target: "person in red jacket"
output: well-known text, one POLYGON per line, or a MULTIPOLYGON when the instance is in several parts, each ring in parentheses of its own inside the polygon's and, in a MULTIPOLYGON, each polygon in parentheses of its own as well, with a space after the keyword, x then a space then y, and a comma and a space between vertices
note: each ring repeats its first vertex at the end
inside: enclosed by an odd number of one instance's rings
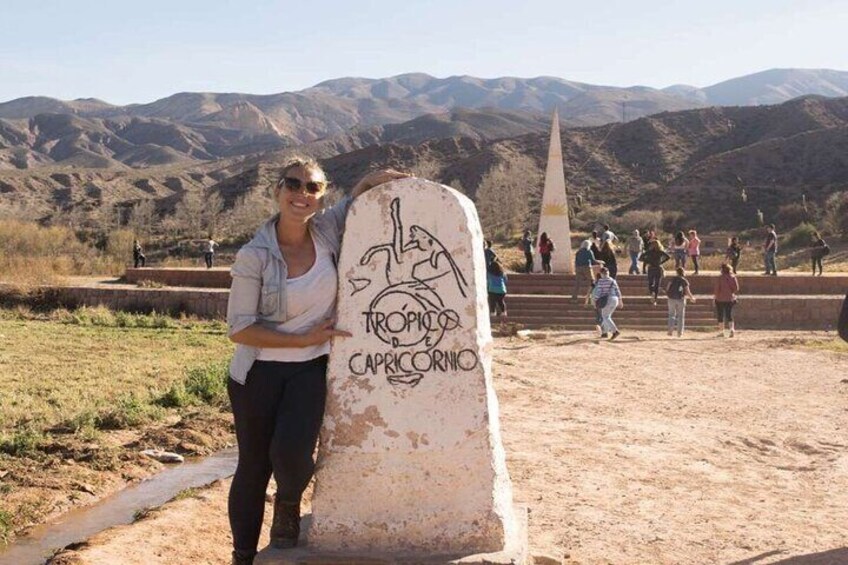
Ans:
POLYGON ((539 239, 538 247, 541 258, 543 273, 548 274, 552 274, 551 261, 551 256, 555 248, 553 241, 549 238, 546 232, 542 232, 539 239))
POLYGON ((714 299, 719 328, 722 337, 725 337, 725 323, 730 337, 734 337, 735 333, 735 328, 732 311, 737 301, 737 295, 739 291, 739 285, 737 277, 733 274, 731 268, 726 262, 721 265, 721 272, 715 283, 714 290, 714 299))

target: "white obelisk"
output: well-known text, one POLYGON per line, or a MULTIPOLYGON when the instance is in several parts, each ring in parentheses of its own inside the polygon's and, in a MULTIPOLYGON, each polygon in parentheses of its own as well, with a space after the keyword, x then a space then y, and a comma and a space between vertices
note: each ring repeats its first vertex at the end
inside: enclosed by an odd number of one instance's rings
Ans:
MULTIPOLYGON (((570 225, 566 192, 561 140, 560 135, 558 111, 554 110, 545 181, 540 218, 539 229, 535 235, 537 239, 544 231, 553 242, 555 246, 551 262, 553 272, 557 274, 574 274, 574 269, 570 236, 570 225)), ((537 251, 534 257, 534 272, 542 272, 541 255, 537 251)))

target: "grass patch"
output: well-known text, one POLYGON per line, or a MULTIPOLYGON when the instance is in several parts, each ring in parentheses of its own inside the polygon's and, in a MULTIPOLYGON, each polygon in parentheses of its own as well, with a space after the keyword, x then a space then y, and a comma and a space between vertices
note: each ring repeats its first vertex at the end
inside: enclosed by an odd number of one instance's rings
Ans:
POLYGON ((108 409, 100 413, 96 418, 94 423, 97 429, 128 429, 135 428, 162 418, 164 413, 160 408, 150 403, 149 399, 135 393, 131 393, 118 398, 113 408, 108 409))
POLYGON ((848 354, 848 343, 847 343, 839 338, 833 338, 825 340, 811 340, 804 343, 805 346, 815 349, 825 351, 848 354))
POLYGON ((135 511, 133 514, 133 523, 135 523, 148 518, 155 512, 160 509, 157 507, 145 507, 135 511))
POLYGON ((221 406, 227 404, 227 390, 228 368, 227 364, 219 363, 189 369, 185 378, 181 381, 173 383, 170 388, 155 401, 157 405, 166 408, 179 408, 203 404, 221 406))
POLYGON ((176 501, 195 498, 199 498, 200 493, 202 489, 194 487, 190 487, 183 490, 178 493, 170 501, 176 501))
POLYGON ((16 457, 31 456, 37 453, 39 447, 45 439, 45 435, 40 431, 28 426, 14 430, 8 434, 0 435, 0 453, 4 453, 16 457))
POLYGON ((23 423, 38 422, 37 431, 60 427, 75 433, 91 433, 96 429, 132 427, 160 418, 164 406, 153 401, 167 393, 177 382, 183 386, 190 401, 217 402, 226 396, 225 382, 218 381, 233 350, 223 323, 174 318, 158 314, 130 314, 110 311, 104 308, 86 308, 73 311, 61 310, 40 313, 21 308, 0 311, 0 429, 5 451, 21 452, 31 448, 35 436, 29 436, 23 423))
POLYGON ((10 512, 0 509, 0 544, 5 545, 8 543, 11 537, 13 526, 12 516, 10 512))

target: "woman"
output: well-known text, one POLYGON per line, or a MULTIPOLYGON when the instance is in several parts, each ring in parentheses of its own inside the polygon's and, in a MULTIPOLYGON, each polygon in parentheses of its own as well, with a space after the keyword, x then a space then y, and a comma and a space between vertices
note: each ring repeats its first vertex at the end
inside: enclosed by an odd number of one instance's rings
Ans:
POLYGON ((813 243, 811 247, 812 271, 814 277, 816 274, 816 266, 818 266, 819 276, 821 276, 823 271, 822 260, 829 252, 829 247, 817 231, 814 231, 812 235, 813 243))
POLYGON ((742 248, 738 241, 738 237, 732 237, 729 245, 726 251, 725 259, 731 263, 733 274, 736 274, 739 261, 740 261, 742 248))
POLYGON ((607 268, 611 278, 615 279, 617 275, 617 261, 615 252, 612 246, 612 242, 609 240, 605 240, 602 244, 597 259, 603 262, 607 268))
MULTIPOLYGON (((337 283, 336 261, 350 197, 330 209, 321 210, 328 183, 324 172, 314 160, 299 159, 287 164, 273 190, 280 213, 266 222, 250 242, 239 250, 232 268, 232 282, 227 315, 230 339, 238 345, 231 363, 228 386, 240 455, 229 498, 229 514, 234 546, 232 564, 247 565, 253 563, 262 524, 266 490, 272 471, 277 484, 270 544, 276 547, 296 546, 300 527, 300 499, 314 471, 313 453, 323 415, 326 392, 326 367, 330 339, 350 335, 333 327, 337 283)), ((352 198, 384 182, 410 176, 390 170, 369 174, 354 187, 352 198)))
POLYGON ((572 298, 576 299, 585 295, 580 291, 585 283, 587 289, 586 300, 588 303, 588 293, 594 284, 595 278, 593 268, 598 262, 590 248, 591 244, 589 240, 584 240, 581 245, 575 256, 575 284, 572 298))
POLYGON ((690 284, 685 277, 685 271, 681 268, 676 268, 676 276, 671 278, 666 288, 667 303, 668 309, 668 335, 671 337, 676 329, 678 337, 682 337, 684 330, 685 320, 685 311, 686 299, 689 298, 693 303, 697 300, 691 292, 690 284))
POLYGON ((552 274, 551 263, 551 255, 555 248, 554 244, 548 237, 547 232, 542 232, 539 238, 538 248, 541 258, 543 273, 548 274, 552 274))
POLYGON ((507 293, 507 276, 497 258, 495 258, 490 265, 487 277, 488 302, 491 315, 495 315, 499 318, 502 315, 507 318, 507 312, 504 300, 507 293))
POLYGON ((664 271, 662 265, 672 258, 663 250, 660 240, 655 239, 649 244, 648 248, 642 255, 641 259, 647 267, 646 271, 647 273, 648 289, 652 299, 652 303, 656 306, 659 291, 664 271))
POLYGON ((739 284, 736 276, 731 271, 731 267, 726 263, 722 263, 720 270, 720 274, 715 283, 714 288, 714 301, 719 327, 720 335, 725 338, 725 323, 730 337, 734 337, 735 333, 735 329, 732 311, 737 301, 737 295, 739 291, 739 284))
POLYGON ((616 339, 620 334, 619 330, 612 319, 613 312, 619 307, 623 307, 623 299, 618 285, 615 279, 609 277, 609 270, 604 266, 600 271, 600 278, 596 281, 592 296, 595 302, 596 308, 600 310, 601 320, 601 328, 602 332, 600 337, 605 338, 611 332, 610 340, 616 339))
POLYGON ((699 268, 700 246, 701 240, 698 238, 696 230, 692 229, 687 233, 689 234, 688 245, 688 257, 692 260, 694 271, 693 275, 699 275, 699 268))
POLYGON ((675 268, 686 268, 686 259, 688 252, 689 243, 682 231, 678 231, 675 235, 671 246, 672 254, 675 261, 675 268))

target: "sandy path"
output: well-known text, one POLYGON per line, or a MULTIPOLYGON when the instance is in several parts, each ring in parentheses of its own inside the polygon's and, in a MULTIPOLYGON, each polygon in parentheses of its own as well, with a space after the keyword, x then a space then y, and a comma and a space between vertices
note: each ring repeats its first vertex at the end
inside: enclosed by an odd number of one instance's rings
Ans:
MULTIPOLYGON (((848 355, 800 348, 787 333, 748 332, 728 341, 698 333, 677 341, 649 332, 614 343, 600 343, 580 335, 559 334, 540 341, 498 339, 494 369, 502 410, 502 424, 516 499, 530 505, 531 552, 566 555, 566 563, 666 564, 677 563, 848 563, 848 355)), ((202 493, 200 498, 181 500, 133 526, 114 529, 92 539, 90 545, 71 556, 78 563, 226 563, 228 537, 224 482, 202 493)))

